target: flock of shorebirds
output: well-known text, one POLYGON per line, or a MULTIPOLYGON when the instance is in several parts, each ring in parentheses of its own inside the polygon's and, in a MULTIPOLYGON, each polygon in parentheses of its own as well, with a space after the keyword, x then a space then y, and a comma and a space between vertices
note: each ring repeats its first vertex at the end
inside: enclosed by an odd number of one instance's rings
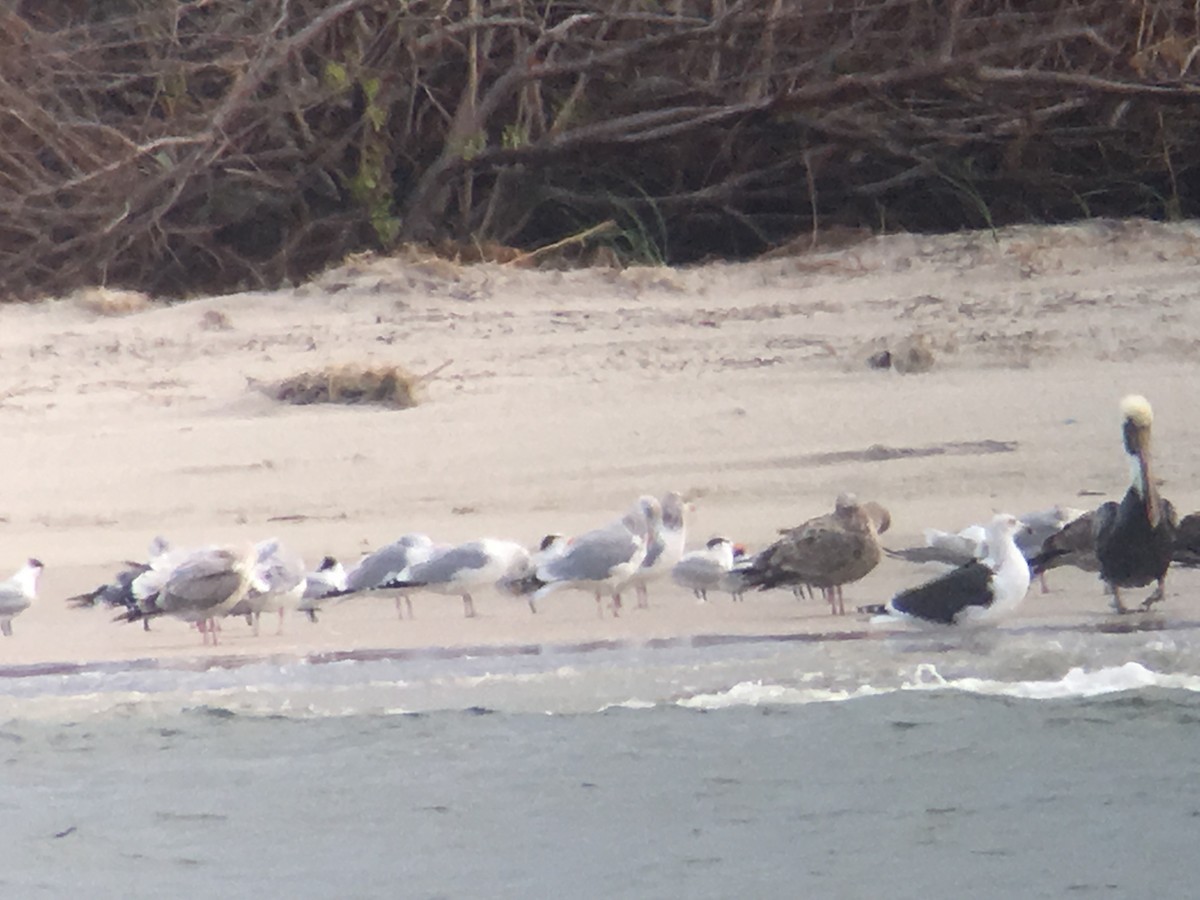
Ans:
MULTIPOLYGON (((517 542, 486 538, 456 545, 438 545, 424 534, 409 534, 367 555, 349 570, 329 556, 313 571, 274 538, 241 552, 227 547, 173 548, 160 538, 153 543, 146 562, 128 563, 112 581, 67 601, 77 607, 107 606, 119 610, 118 621, 149 623, 164 614, 195 624, 205 643, 217 644, 222 617, 244 615, 258 635, 262 615, 279 615, 279 630, 289 609, 303 611, 314 621, 323 602, 364 593, 392 593, 398 614, 412 616, 411 592, 424 591, 461 596, 467 618, 475 615, 473 592, 489 587, 526 600, 533 613, 548 595, 568 588, 592 592, 599 615, 620 615, 623 595, 632 589, 639 607, 647 606, 649 584, 668 577, 706 601, 710 592, 727 592, 737 602, 747 591, 789 587, 798 597, 820 590, 834 614, 845 614, 843 587, 868 575, 886 554, 916 562, 939 561, 952 567, 924 584, 900 592, 885 604, 857 607, 861 614, 950 625, 987 621, 1009 612, 1023 600, 1033 578, 1066 563, 1098 572, 1116 612, 1127 612, 1121 591, 1155 584, 1140 608, 1147 609, 1163 598, 1167 571, 1172 564, 1200 565, 1200 512, 1178 521, 1171 503, 1160 496, 1151 471, 1150 438, 1153 411, 1144 397, 1130 396, 1121 401, 1122 437, 1133 475, 1121 503, 1107 502, 1091 512, 1060 507, 1020 517, 1004 514, 955 534, 927 530, 924 546, 898 551, 884 550, 879 537, 891 525, 888 511, 877 503, 841 494, 833 511, 781 532, 778 540, 752 556, 725 537, 714 537, 702 548, 685 553, 685 522, 689 506, 679 493, 640 497, 628 512, 609 524, 573 537, 550 534, 533 550, 517 542)), ((12 635, 12 619, 34 602, 42 563, 34 558, 0 586, 0 631, 12 635)))

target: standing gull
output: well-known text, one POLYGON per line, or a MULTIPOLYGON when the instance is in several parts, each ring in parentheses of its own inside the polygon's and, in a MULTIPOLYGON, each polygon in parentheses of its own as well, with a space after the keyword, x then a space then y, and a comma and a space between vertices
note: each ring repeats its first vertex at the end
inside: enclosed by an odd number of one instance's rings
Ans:
POLYGON ((262 613, 278 613, 277 635, 282 635, 287 608, 298 604, 306 588, 306 573, 303 560, 285 550, 277 539, 269 539, 259 543, 255 549, 254 582, 242 600, 230 611, 230 615, 246 615, 252 626, 254 635, 259 636, 262 613))
POLYGON ((707 602, 707 591, 721 588, 723 579, 733 568, 735 557, 734 545, 729 539, 722 537, 714 537, 708 541, 704 548, 684 554, 671 570, 671 577, 679 585, 693 591, 695 597, 703 602, 707 602))
POLYGON ((530 556, 525 547, 515 542, 488 538, 464 543, 435 554, 427 560, 411 565, 394 579, 377 586, 384 589, 393 588, 406 589, 419 588, 436 592, 461 596, 464 604, 464 616, 474 618, 476 614, 471 590, 516 578, 528 572, 530 556))
POLYGON ((497 580, 496 587, 500 590, 513 596, 527 598, 533 612, 537 611, 532 603, 531 596, 537 589, 543 586, 543 582, 538 579, 536 573, 540 567, 563 555, 570 542, 565 536, 559 533, 549 533, 542 538, 536 550, 530 552, 527 570, 497 580))
MULTIPOLYGON (((930 528, 924 530, 925 546, 896 551, 884 550, 890 556, 916 563, 939 562, 956 566, 962 565, 976 558, 985 558, 988 554, 985 525, 971 525, 956 533, 930 528)), ((1025 514, 1018 517, 1022 525, 1015 538, 1017 546, 1031 563, 1043 552, 1049 540, 1082 516, 1088 515, 1084 510, 1058 505, 1025 514)), ((1033 573, 1041 575, 1042 593, 1048 592, 1043 571, 1033 573)))
POLYGON ((36 596, 37 584, 44 565, 38 560, 32 558, 9 579, 0 583, 0 632, 5 636, 13 636, 12 620, 31 605, 36 596))
POLYGON ((1171 562, 1177 526, 1176 514, 1170 502, 1159 496, 1151 468, 1150 438, 1153 415, 1149 402, 1143 396, 1131 395, 1121 400, 1123 445, 1131 467, 1131 483, 1120 504, 1109 500, 1096 510, 1094 521, 1095 551, 1101 578, 1111 593, 1113 609, 1119 613, 1127 612, 1120 597, 1120 588, 1142 587, 1156 581, 1156 588, 1141 604, 1145 610, 1164 598, 1166 572, 1171 562))
MULTIPOLYGON (((91 591, 67 598, 66 602, 74 608, 91 608, 103 604, 111 608, 120 607, 128 612, 138 609, 138 600, 133 591, 133 584, 139 577, 157 566, 161 567, 168 558, 170 543, 159 535, 150 542, 146 563, 125 561, 124 568, 115 575, 112 581, 104 583, 91 591)), ((149 630, 149 619, 142 619, 144 630, 149 630)))
POLYGON ((609 591, 612 597, 612 611, 615 617, 620 611, 620 591, 640 566, 645 556, 648 536, 656 527, 662 516, 661 504, 655 497, 647 495, 641 497, 630 511, 621 518, 607 526, 587 532, 570 541, 561 555, 540 565, 535 574, 540 585, 530 599, 530 608, 536 613, 536 602, 558 589, 571 588, 594 592, 599 615, 603 617, 602 592, 609 591))
POLYGON ((660 524, 647 537, 647 551, 641 564, 630 580, 635 589, 638 608, 644 609, 648 607, 648 584, 669 574, 676 563, 681 559, 686 541, 686 516, 689 508, 679 493, 673 491, 665 494, 661 500, 662 515, 660 524))
MULTIPOLYGON (((387 582, 395 581, 407 567, 429 560, 435 549, 434 543, 426 534, 410 533, 404 535, 395 541, 363 557, 347 575, 345 589, 341 593, 347 594, 382 588, 387 582)), ((402 601, 407 609, 409 619, 413 617, 411 598, 406 591, 400 591, 394 598, 397 614, 403 618, 402 601)))
POLYGON ((224 616, 244 597, 254 580, 255 587, 265 589, 265 585, 255 580, 254 569, 258 554, 253 546, 243 556, 228 548, 207 547, 188 554, 163 577, 159 570, 152 570, 139 577, 134 584, 134 592, 139 600, 139 608, 119 617, 124 622, 157 615, 169 615, 196 624, 204 644, 218 644, 217 618, 224 616))
POLYGON ((1064 566, 1073 566, 1089 572, 1098 572, 1100 563, 1096 556, 1095 531, 1096 510, 1084 513, 1067 524, 1059 531, 1049 536, 1038 551, 1028 558, 1031 571, 1035 576, 1042 576, 1048 570, 1064 566))
POLYGON ((304 590, 297 606, 297 610, 304 613, 314 624, 323 599, 340 594, 346 590, 347 574, 343 566, 336 558, 326 555, 315 570, 306 573, 304 590))
POLYGON ((798 593, 805 586, 822 588, 834 614, 845 614, 842 586, 861 579, 874 569, 882 555, 877 533, 887 530, 891 519, 884 508, 875 503, 860 503, 853 494, 843 493, 837 498, 834 512, 808 521, 797 527, 783 531, 780 539, 757 555, 742 574, 743 584, 761 589, 788 586, 798 593))
POLYGON ((1017 607, 1026 595, 1030 582, 1030 567, 1013 539, 1022 526, 1017 517, 1001 514, 994 517, 985 530, 989 553, 985 560, 974 559, 925 584, 900 592, 885 605, 862 607, 859 611, 946 625, 988 621, 1007 614, 1017 607))
POLYGON ((745 581, 746 573, 751 570, 753 559, 746 557, 744 547, 740 544, 734 544, 733 549, 734 560, 731 569, 722 575, 717 586, 718 590, 729 592, 732 602, 744 602, 744 594, 748 587, 745 581))

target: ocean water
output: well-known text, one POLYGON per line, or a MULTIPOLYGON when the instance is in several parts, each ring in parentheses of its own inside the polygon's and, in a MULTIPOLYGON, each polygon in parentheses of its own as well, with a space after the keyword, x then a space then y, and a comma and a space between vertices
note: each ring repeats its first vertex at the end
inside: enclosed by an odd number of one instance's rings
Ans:
POLYGON ((0 670, 0 897, 37 897, 638 897, 1190 897, 1200 871, 1200 627, 1158 624, 1146 630, 1000 629, 988 632, 875 635, 843 641, 739 639, 520 648, 512 652, 416 652, 171 666, 156 663, 0 670))

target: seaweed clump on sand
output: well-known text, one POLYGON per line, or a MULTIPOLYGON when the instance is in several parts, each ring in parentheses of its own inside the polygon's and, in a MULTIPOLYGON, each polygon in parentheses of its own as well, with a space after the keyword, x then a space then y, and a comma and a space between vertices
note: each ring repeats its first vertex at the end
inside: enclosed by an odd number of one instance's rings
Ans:
POLYGON ((277 401, 297 405, 305 405, 322 403, 379 405, 397 409, 407 409, 418 405, 420 384, 429 377, 415 375, 399 366, 377 366, 341 365, 303 372, 274 383, 257 383, 253 385, 277 401))

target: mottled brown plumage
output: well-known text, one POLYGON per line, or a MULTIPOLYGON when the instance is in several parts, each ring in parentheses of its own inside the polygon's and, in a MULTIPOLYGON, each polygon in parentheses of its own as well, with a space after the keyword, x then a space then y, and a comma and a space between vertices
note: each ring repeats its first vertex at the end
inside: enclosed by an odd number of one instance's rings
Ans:
POLYGON ((760 553, 751 564, 746 574, 746 584, 764 589, 786 586, 798 591, 804 587, 822 588, 834 614, 845 614, 842 586, 860 580, 875 568, 882 555, 877 533, 890 525, 890 518, 886 510, 877 503, 859 503, 852 493, 838 496, 834 512, 810 520, 797 527, 782 531, 780 539, 760 553))
POLYGON ((1200 513, 1191 513, 1181 518, 1175 537, 1175 544, 1173 556, 1174 564, 1190 567, 1200 567, 1200 513))

